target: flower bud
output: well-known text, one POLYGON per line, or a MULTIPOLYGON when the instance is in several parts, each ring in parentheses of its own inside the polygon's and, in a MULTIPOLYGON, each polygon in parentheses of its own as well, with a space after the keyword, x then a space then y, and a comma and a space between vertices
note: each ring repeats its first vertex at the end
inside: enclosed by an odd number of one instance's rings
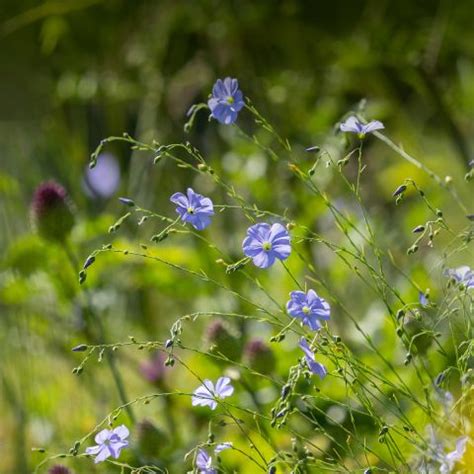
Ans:
POLYGON ((31 202, 31 218, 33 226, 40 236, 46 239, 60 242, 65 240, 74 225, 74 215, 72 211, 72 206, 65 189, 60 185, 53 181, 41 183, 36 189, 31 202))
POLYGON ((269 374, 273 372, 276 366, 276 362, 273 350, 263 341, 260 339, 252 339, 246 345, 244 351, 244 361, 249 367, 251 369, 262 374, 269 374))
POLYGON ((140 371, 143 377, 149 382, 156 385, 161 386, 164 382, 167 370, 165 363, 167 357, 164 353, 160 351, 156 351, 148 360, 144 361, 140 364, 140 371))
POLYGON ((57 465, 52 466, 48 471, 48 474, 72 474, 72 471, 68 468, 66 466, 57 464, 57 465))
POLYGON ((223 320, 217 319, 210 323, 206 330, 205 339, 206 344, 209 348, 209 352, 217 355, 221 354, 231 360, 238 360, 241 354, 242 348, 240 340, 240 334, 223 320))

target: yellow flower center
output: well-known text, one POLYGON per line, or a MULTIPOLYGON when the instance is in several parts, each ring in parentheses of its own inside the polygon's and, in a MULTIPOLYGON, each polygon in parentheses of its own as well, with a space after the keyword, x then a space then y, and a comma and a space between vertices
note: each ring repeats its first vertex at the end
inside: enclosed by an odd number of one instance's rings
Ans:
POLYGON ((227 103, 229 104, 233 104, 234 102, 234 98, 232 96, 228 96, 227 99, 227 103))
POLYGON ((194 214, 195 211, 193 207, 188 207, 187 210, 188 214, 194 214))
POLYGON ((302 310, 304 314, 309 314, 310 312, 310 308, 306 305, 304 306, 303 306, 302 310))
POLYGON ((271 243, 267 241, 268 242, 264 242, 262 245, 263 250, 268 252, 269 251, 272 249, 272 245, 271 243))

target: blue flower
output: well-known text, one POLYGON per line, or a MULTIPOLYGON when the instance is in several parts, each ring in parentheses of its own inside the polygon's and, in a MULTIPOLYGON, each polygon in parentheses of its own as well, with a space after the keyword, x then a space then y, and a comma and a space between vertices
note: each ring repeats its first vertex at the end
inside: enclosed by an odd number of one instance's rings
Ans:
POLYGON ((322 380, 327 374, 327 370, 322 364, 315 361, 315 357, 314 353, 310 348, 305 338, 301 338, 299 346, 303 351, 305 355, 305 359, 309 369, 313 374, 318 375, 322 380))
POLYGON ((442 457, 440 469, 440 474, 448 474, 452 472, 455 465, 458 461, 462 459, 466 448, 466 444, 468 440, 468 436, 463 436, 465 437, 458 438, 456 442, 456 449, 453 451, 448 453, 442 457))
POLYGON ((196 458, 196 466, 199 470, 199 474, 217 474, 217 470, 212 467, 212 458, 207 451, 201 448, 198 451, 196 458))
POLYGON ((189 223, 198 230, 204 230, 211 222, 210 216, 214 215, 213 203, 210 198, 205 197, 199 194, 195 193, 193 189, 189 188, 187 190, 187 195, 177 192, 170 197, 170 201, 177 204, 176 212, 178 213, 182 221, 189 223))
POLYGON ((464 285, 467 289, 474 288, 474 273, 469 266, 461 266, 455 269, 445 269, 444 275, 456 281, 456 283, 464 285))
POLYGON ((310 289, 307 293, 300 291, 294 291, 290 293, 290 299, 287 303, 287 310, 290 315, 297 318, 300 318, 304 324, 308 326, 313 330, 317 330, 321 328, 321 325, 318 319, 328 320, 330 317, 330 306, 324 299, 318 296, 314 290, 310 289))
POLYGON ((265 223, 260 223, 252 226, 247 230, 247 236, 244 240, 242 245, 244 254, 252 259, 254 264, 260 268, 267 268, 274 264, 276 258, 284 261, 291 253, 290 237, 288 232, 284 226, 278 223, 272 225, 265 223))
POLYGON ((429 306, 429 300, 426 294, 425 293, 420 291, 419 294, 419 301, 422 307, 426 307, 429 306))
POLYGON ((217 445, 216 446, 214 450, 215 453, 217 454, 227 449, 229 449, 233 448, 233 443, 231 442, 224 442, 217 445))
POLYGON ((125 439, 129 436, 129 431, 125 425, 121 425, 113 430, 104 429, 98 433, 95 437, 96 446, 87 448, 86 450, 86 454, 95 455, 95 463, 102 462, 111 456, 116 459, 119 457, 121 449, 128 446, 129 442, 125 439))
POLYGON ((218 79, 213 87, 212 96, 208 101, 208 105, 211 111, 211 117, 216 119, 220 123, 227 125, 234 123, 237 119, 238 113, 245 105, 242 92, 240 91, 237 79, 228 77, 223 80, 218 79))
POLYGON ((384 129, 384 125, 379 121, 375 120, 363 125, 356 116, 351 116, 344 122, 340 124, 340 130, 344 132, 349 132, 356 133, 361 139, 364 138, 367 133, 371 133, 377 130, 384 129))
POLYGON ((221 399, 226 398, 232 395, 234 391, 234 387, 230 383, 230 377, 220 377, 215 384, 210 380, 206 379, 203 384, 196 389, 193 393, 192 402, 192 406, 209 406, 213 411, 217 406, 217 399, 221 399))

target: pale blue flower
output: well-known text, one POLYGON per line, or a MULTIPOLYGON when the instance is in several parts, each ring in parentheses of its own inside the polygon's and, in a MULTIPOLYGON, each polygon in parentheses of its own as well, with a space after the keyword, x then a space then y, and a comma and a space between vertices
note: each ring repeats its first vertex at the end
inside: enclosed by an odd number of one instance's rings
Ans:
POLYGON ((217 470, 212 467, 212 458, 205 449, 200 448, 196 457, 196 468, 199 469, 199 474, 217 474, 217 470))
POLYGON ((465 435, 464 437, 458 438, 456 442, 456 449, 442 456, 440 468, 440 474, 449 474, 452 472, 455 465, 463 457, 468 439, 465 435))
POLYGON ((384 125, 379 121, 375 120, 368 123, 364 125, 356 116, 351 116, 344 122, 340 124, 340 131, 347 132, 356 133, 360 138, 364 138, 366 134, 371 133, 377 130, 384 129, 384 125))
POLYGON ((193 188, 188 188, 186 196, 185 194, 179 192, 174 194, 170 197, 170 201, 177 205, 176 211, 179 215, 182 221, 189 223, 198 230, 203 230, 210 224, 211 218, 214 214, 213 204, 211 199, 194 192, 193 188))
POLYGON ((327 370, 322 364, 315 361, 315 357, 314 353, 310 348, 305 338, 301 338, 299 346, 303 351, 305 355, 305 359, 309 369, 313 374, 318 375, 322 380, 327 374, 327 370))
POLYGON ((319 330, 321 327, 319 320, 328 320, 330 317, 330 306, 324 299, 318 296, 314 290, 310 289, 307 293, 300 291, 294 291, 290 293, 290 299, 287 303, 287 311, 292 316, 301 319, 303 323, 308 326, 313 330, 319 330))
POLYGON ((87 448, 85 453, 87 454, 95 456, 95 463, 102 462, 111 456, 116 459, 118 459, 120 452, 123 448, 127 447, 129 443, 126 439, 129 435, 129 431, 125 425, 122 425, 112 430, 105 429, 99 432, 95 437, 96 446, 87 448))
POLYGON ((217 406, 217 400, 220 399, 226 398, 232 395, 234 391, 234 387, 230 383, 230 377, 220 377, 215 384, 209 379, 204 380, 204 383, 193 392, 192 403, 193 406, 207 406, 211 408, 211 410, 215 410, 217 406))
POLYGON ((419 301, 422 307, 427 307, 429 304, 429 300, 427 296, 424 292, 419 292, 419 301))
POLYGON ((456 281, 456 283, 464 285, 467 289, 474 288, 474 271, 468 266, 461 266, 454 269, 445 269, 444 275, 456 281))
POLYGON ((276 259, 285 260, 291 253, 290 237, 288 232, 284 226, 278 223, 272 225, 265 223, 260 223, 252 226, 247 230, 247 236, 244 240, 242 245, 244 254, 252 259, 254 264, 258 267, 264 269, 270 267, 274 263, 276 259))
POLYGON ((234 123, 237 119, 238 113, 245 105, 242 92, 240 91, 237 79, 228 77, 223 80, 218 79, 213 87, 212 96, 208 101, 208 105, 211 111, 211 117, 216 119, 220 123, 227 125, 234 123))
POLYGON ((216 445, 216 446, 214 450, 215 453, 217 454, 227 449, 229 449, 233 447, 233 443, 231 442, 226 442, 216 445))

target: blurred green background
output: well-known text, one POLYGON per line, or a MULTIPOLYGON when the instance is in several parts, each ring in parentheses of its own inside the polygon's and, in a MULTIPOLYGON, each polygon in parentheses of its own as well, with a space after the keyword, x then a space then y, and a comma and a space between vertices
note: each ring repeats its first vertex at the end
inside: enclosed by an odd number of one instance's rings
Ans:
MULTIPOLYGON (((474 213, 472 190, 463 178, 474 155, 474 31, 472 27, 472 1, 426 1, 210 1, 92 0, 50 1, 2 0, 0 8, 0 210, 1 214, 0 329, 1 376, 0 473, 27 473, 43 457, 30 448, 44 446, 52 453, 65 451, 119 403, 106 367, 94 362, 79 379, 70 373, 80 358, 69 349, 84 340, 77 274, 62 248, 33 235, 28 208, 36 185, 52 178, 66 187, 77 212, 71 241, 80 262, 103 243, 147 242, 158 227, 126 224, 117 236, 107 236, 107 229, 123 211, 116 197, 130 196, 143 206, 174 218, 168 196, 191 185, 218 203, 227 199, 209 179, 176 169, 169 163, 153 166, 152 156, 118 144, 108 145, 103 178, 87 175, 88 158, 101 139, 126 132, 144 141, 165 143, 190 140, 243 194, 260 207, 308 222, 329 238, 340 239, 322 204, 293 182, 284 166, 276 166, 236 128, 221 127, 201 113, 190 135, 183 132, 186 112, 193 103, 205 101, 217 77, 238 77, 242 91, 293 146, 293 156, 308 168, 312 163, 303 150, 312 144, 324 145, 338 159, 345 145, 344 138, 334 133, 334 125, 363 99, 367 99, 366 118, 383 120, 388 135, 443 178, 449 175, 460 196, 474 213)), ((88 280, 95 306, 103 316, 110 341, 125 341, 130 334, 146 340, 164 340, 177 317, 197 309, 235 309, 226 294, 149 261, 106 255, 92 268, 88 280)), ((371 138, 365 149, 366 171, 362 182, 363 196, 382 246, 401 258, 412 241, 410 230, 430 217, 419 199, 410 194, 402 207, 394 207, 391 193, 407 177, 413 178, 445 213, 455 231, 462 231, 468 223, 448 194, 378 141, 371 138)), ((362 288, 334 258, 316 248, 313 261, 371 331, 385 330, 377 318, 383 311, 370 295, 359 296, 362 288)), ((214 263, 216 253, 201 249, 194 239, 181 236, 157 249, 171 261, 221 274, 214 263)), ((207 235, 237 260, 246 225, 242 216, 226 215, 207 235)), ((422 288, 439 286, 441 267, 434 251, 424 246, 406 269, 422 288)), ((119 360, 131 398, 152 390, 138 369, 148 355, 135 350, 120 351, 119 360)), ((350 196, 328 170, 318 176, 320 186, 348 212, 358 215, 350 196)), ((293 284, 282 274, 260 277, 282 304, 293 284)), ((177 445, 191 449, 191 438, 206 441, 201 418, 195 417, 177 445)), ((139 415, 163 426, 164 403, 138 409, 139 415)), ((197 382, 184 371, 172 379, 182 390, 192 390, 197 382)), ((248 114, 242 113, 238 123, 242 130, 254 134, 255 125, 248 114)), ((449 261, 450 266, 472 262, 472 254, 458 254, 449 261)), ((190 360, 204 372, 220 374, 210 363, 190 360)), ((183 451, 156 454, 181 464, 183 451)), ((243 292, 251 290, 236 275, 228 283, 243 292)), ((397 280, 404 295, 416 301, 417 293, 397 280)), ((76 472, 97 472, 83 460, 76 472)), ((335 316, 335 331, 351 336, 335 316)), ((179 399, 177 412, 188 410, 189 400, 179 399)), ((451 238, 441 236, 439 254, 451 238)), ((283 361, 278 372, 283 378, 288 365, 283 361)), ((269 327, 259 334, 268 340, 269 327)), ((386 338, 387 351, 395 339, 386 338)))

